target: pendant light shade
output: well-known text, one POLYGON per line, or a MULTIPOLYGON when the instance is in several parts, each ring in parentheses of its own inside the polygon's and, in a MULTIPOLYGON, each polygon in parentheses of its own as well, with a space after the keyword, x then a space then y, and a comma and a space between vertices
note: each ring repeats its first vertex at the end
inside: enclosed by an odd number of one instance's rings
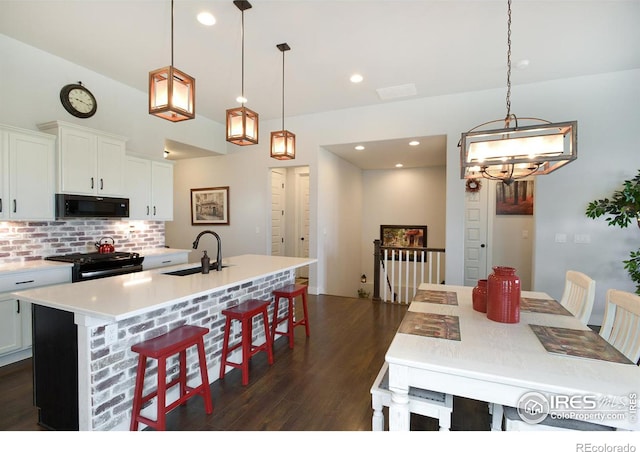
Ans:
POLYGON ((177 69, 173 65, 173 47, 174 9, 172 0, 171 3, 171 66, 165 67, 149 72, 149 113, 164 119, 175 122, 191 119, 195 118, 195 79, 187 74, 177 69))
POLYGON ((252 7, 249 1, 240 0, 236 0, 233 2, 242 13, 242 25, 241 29, 242 37, 242 92, 239 101, 242 103, 240 107, 233 108, 226 111, 226 140, 234 144, 242 146, 256 144, 258 143, 259 121, 259 115, 255 112, 245 107, 246 99, 244 93, 244 11, 252 7))
POLYGON ((475 127, 466 133, 462 133, 459 145, 461 149, 461 178, 470 179, 481 177, 501 181, 507 185, 520 178, 547 174, 569 163, 577 158, 577 121, 571 121, 556 123, 536 118, 517 118, 511 111, 510 95, 511 91, 511 0, 508 0, 507 67, 507 94, 506 98, 507 112, 505 119, 490 121, 475 127), (504 128, 485 129, 499 122, 504 128), (518 122, 529 121, 531 125, 522 125, 518 122))
POLYGON ((295 134, 289 131, 285 130, 284 123, 284 71, 284 56, 286 51, 290 50, 290 47, 287 43, 277 44, 277 48, 282 52, 282 130, 271 132, 271 136, 270 157, 280 160, 288 160, 295 159, 295 134))

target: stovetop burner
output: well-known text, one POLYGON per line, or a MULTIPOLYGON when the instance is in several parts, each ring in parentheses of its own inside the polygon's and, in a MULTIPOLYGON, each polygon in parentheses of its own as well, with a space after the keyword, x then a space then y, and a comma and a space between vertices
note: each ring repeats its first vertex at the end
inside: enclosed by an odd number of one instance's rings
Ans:
POLYGON ((44 258, 48 260, 63 262, 78 264, 119 261, 130 260, 136 260, 140 257, 138 253, 123 252, 105 253, 91 252, 93 253, 73 253, 62 255, 55 255, 44 258))

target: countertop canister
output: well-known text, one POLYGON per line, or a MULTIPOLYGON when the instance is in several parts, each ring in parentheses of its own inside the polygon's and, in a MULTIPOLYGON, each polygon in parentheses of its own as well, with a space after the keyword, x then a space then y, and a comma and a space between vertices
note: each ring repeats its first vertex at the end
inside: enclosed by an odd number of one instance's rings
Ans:
POLYGON ((495 266, 492 273, 487 279, 487 317, 492 320, 504 323, 518 323, 520 318, 520 308, 521 286, 519 277, 516 274, 515 267, 495 266))
POLYGON ((476 286, 472 289, 472 295, 473 309, 479 312, 486 313, 487 311, 487 279, 479 279, 476 286))

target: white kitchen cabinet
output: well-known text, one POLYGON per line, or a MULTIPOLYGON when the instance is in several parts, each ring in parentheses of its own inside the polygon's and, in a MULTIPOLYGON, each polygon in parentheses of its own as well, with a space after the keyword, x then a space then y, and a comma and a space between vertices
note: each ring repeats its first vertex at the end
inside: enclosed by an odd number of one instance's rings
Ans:
POLYGON ((125 185, 125 192, 130 201, 130 220, 148 220, 171 221, 173 217, 173 163, 156 161, 132 156, 126 156, 125 185))
POLYGON ((62 193, 116 197, 123 196, 125 191, 123 174, 124 170, 125 148, 126 138, 112 134, 60 121, 55 121, 37 125, 41 130, 57 135, 57 192, 62 193))
POLYGON ((54 208, 55 174, 54 170, 55 146, 55 138, 43 133, 17 128, 10 126, 0 125, 0 219, 11 220, 51 220, 55 219, 54 208))
POLYGON ((71 282, 71 265, 58 265, 44 264, 41 268, 36 264, 30 264, 24 270, 16 271, 0 271, 0 366, 21 360, 31 356, 32 335, 31 326, 31 303, 20 300, 19 291, 44 286, 71 282), (17 296, 11 292, 19 294, 17 296))

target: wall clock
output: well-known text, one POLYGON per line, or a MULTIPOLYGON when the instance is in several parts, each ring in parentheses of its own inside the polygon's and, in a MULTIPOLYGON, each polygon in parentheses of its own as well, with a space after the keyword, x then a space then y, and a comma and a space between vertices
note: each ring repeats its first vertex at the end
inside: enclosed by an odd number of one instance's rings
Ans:
POLYGON ((63 87, 60 92, 60 99, 63 106, 70 114, 79 118, 88 118, 94 115, 97 110, 97 101, 93 94, 79 82, 76 84, 68 84, 63 87))

